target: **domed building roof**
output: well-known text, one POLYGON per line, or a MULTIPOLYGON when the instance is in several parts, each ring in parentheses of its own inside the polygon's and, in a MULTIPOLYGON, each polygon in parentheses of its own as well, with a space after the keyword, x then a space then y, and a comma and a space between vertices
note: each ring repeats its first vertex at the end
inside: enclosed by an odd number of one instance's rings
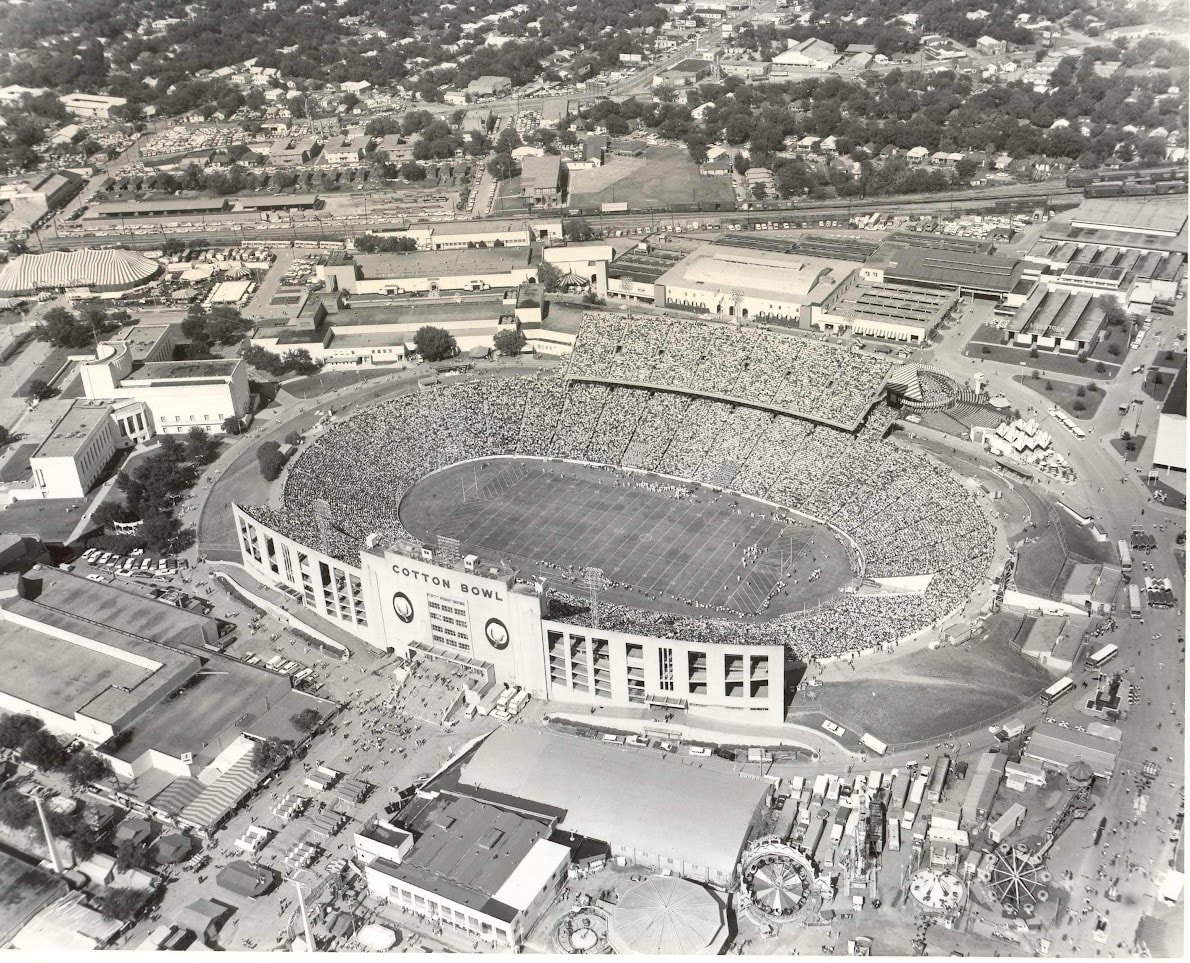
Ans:
POLYGON ((1068 767, 1066 775, 1068 781, 1074 784, 1083 785, 1090 784, 1094 778, 1094 772, 1085 760, 1078 759, 1068 767))
POLYGON ((727 935, 724 923, 724 911, 718 900, 709 891, 694 883, 680 878, 656 876, 634 886, 623 895, 612 912, 609 937, 619 953, 660 954, 677 956, 718 953, 727 935))
POLYGON ((30 295, 44 289, 86 287, 99 291, 125 290, 142 284, 156 276, 162 269, 158 263, 136 252, 118 249, 87 250, 54 252, 22 255, 0 269, 0 296, 30 295))

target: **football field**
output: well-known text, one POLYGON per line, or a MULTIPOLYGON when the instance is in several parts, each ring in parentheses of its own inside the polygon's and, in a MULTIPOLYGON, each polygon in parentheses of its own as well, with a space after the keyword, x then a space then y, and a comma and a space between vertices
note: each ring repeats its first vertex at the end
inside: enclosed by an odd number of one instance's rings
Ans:
POLYGON ((663 602, 697 602, 743 616, 772 616, 830 596, 850 577, 846 554, 829 529, 803 519, 778 517, 772 508, 738 495, 675 483, 663 478, 570 464, 517 459, 502 459, 458 465, 422 481, 402 500, 401 522, 413 533, 432 543, 437 535, 458 538, 463 553, 472 552, 491 560, 502 560, 548 579, 581 582, 585 566, 600 567, 610 586, 663 602))

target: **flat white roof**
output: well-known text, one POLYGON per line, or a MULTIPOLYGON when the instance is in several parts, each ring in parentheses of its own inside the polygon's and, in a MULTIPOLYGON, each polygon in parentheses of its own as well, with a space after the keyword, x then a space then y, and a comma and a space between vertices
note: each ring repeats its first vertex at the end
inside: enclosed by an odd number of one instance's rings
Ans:
POLYGON ((526 910, 541 892, 560 864, 569 862, 570 852, 566 846, 543 839, 538 839, 528 853, 494 895, 495 899, 520 911, 526 910))

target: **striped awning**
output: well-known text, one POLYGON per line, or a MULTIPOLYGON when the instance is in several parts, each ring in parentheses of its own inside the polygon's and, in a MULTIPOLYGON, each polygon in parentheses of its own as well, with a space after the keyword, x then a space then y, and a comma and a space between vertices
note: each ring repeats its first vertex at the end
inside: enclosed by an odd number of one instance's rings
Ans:
POLYGON ((178 817, 179 821, 205 830, 215 825, 245 797, 256 785, 261 775, 252 768, 250 753, 240 759, 181 811, 178 817))
POLYGON ((906 399, 913 401, 922 401, 924 396, 918 376, 917 368, 912 365, 903 365, 893 368, 889 375, 886 383, 889 390, 902 395, 906 399))
POLYGON ((207 786, 197 779, 190 777, 185 777, 176 780, 149 801, 150 806, 171 815, 177 815, 206 790, 207 786))
POLYGON ((569 272, 560 278, 560 284, 564 286, 585 286, 589 283, 588 279, 574 272, 569 272))

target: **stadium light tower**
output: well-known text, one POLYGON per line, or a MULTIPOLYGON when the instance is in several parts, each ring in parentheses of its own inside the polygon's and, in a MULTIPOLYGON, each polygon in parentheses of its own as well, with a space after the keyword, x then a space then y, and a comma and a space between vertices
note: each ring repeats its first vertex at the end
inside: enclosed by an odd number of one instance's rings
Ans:
POLYGON ((605 586, 604 574, 602 569, 598 567, 586 567, 584 571, 584 582, 588 589, 591 601, 592 623, 592 628, 599 629, 599 594, 605 586))

